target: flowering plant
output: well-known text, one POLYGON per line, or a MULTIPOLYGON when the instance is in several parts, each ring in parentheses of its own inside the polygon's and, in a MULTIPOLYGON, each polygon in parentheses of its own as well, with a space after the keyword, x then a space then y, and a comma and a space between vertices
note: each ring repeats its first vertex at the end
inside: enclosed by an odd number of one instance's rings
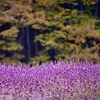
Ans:
POLYGON ((43 65, 39 65, 36 67, 31 67, 28 65, 23 67, 21 64, 18 64, 16 68, 16 64, 14 65, 10 65, 0 64, 0 100, 100 100, 100 64, 96 63, 96 64, 91 63, 93 62, 81 62, 79 63, 75 61, 66 62, 58 61, 58 62, 54 64, 52 61, 50 64, 46 63, 41 64, 43 65))

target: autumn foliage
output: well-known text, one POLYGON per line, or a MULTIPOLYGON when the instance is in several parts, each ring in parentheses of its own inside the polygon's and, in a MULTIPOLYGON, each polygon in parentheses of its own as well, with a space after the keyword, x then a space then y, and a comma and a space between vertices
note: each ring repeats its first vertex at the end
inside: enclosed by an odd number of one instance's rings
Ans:
POLYGON ((39 0, 27 0, 29 1, 23 0, 1 0, 0 3, 0 59, 1 63, 4 60, 9 63, 19 62, 20 61, 24 63, 28 63, 30 62, 32 63, 34 59, 37 62, 43 62, 53 60, 57 60, 61 59, 64 60, 68 60, 72 58, 80 60, 84 60, 88 59, 94 61, 100 61, 100 22, 99 18, 100 16, 99 7, 98 5, 100 4, 99 0, 92 0, 90 3, 90 0, 79 0, 81 1, 73 0, 43 0, 45 1, 39 0))

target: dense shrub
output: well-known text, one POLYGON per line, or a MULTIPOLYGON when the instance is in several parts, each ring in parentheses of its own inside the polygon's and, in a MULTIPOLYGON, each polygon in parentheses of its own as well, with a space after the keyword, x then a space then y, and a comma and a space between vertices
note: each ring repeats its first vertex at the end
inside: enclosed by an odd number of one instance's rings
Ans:
POLYGON ((30 67, 30 65, 25 66, 23 67, 20 63, 17 65, 12 65, 0 64, 0 100, 100 100, 100 64, 96 63, 97 64, 94 64, 90 62, 81 62, 79 63, 75 61, 65 62, 58 61, 55 65, 52 61, 50 64, 46 63, 41 64, 43 65, 39 65, 36 67, 30 67))

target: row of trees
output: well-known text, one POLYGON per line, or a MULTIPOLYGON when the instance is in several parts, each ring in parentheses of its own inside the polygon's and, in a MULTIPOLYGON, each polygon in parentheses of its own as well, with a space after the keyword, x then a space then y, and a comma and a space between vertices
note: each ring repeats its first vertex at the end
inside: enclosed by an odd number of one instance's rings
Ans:
POLYGON ((100 8, 100 4, 99 0, 46 0, 16 0, 1 0, 0 7, 0 61, 4 60, 9 63, 19 62, 20 61, 24 63, 29 63, 29 62, 33 63, 34 59, 37 62, 43 62, 53 60, 60 60, 58 59, 68 60, 72 58, 78 59, 80 60, 85 59, 89 59, 93 61, 97 61, 100 60, 100 22, 99 18, 100 14, 99 10, 100 8))

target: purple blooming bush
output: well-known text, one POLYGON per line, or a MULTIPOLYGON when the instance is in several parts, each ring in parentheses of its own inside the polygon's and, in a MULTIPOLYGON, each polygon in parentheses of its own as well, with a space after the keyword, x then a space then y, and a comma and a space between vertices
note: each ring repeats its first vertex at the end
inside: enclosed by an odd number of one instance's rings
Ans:
POLYGON ((100 100, 100 64, 98 63, 94 64, 91 62, 80 62, 74 61, 66 62, 58 61, 55 65, 52 61, 50 64, 46 63, 41 64, 43 65, 39 65, 36 67, 30 67, 30 65, 24 66, 24 68, 21 64, 15 65, 17 64, 13 65, 0 64, 0 100, 100 100))

